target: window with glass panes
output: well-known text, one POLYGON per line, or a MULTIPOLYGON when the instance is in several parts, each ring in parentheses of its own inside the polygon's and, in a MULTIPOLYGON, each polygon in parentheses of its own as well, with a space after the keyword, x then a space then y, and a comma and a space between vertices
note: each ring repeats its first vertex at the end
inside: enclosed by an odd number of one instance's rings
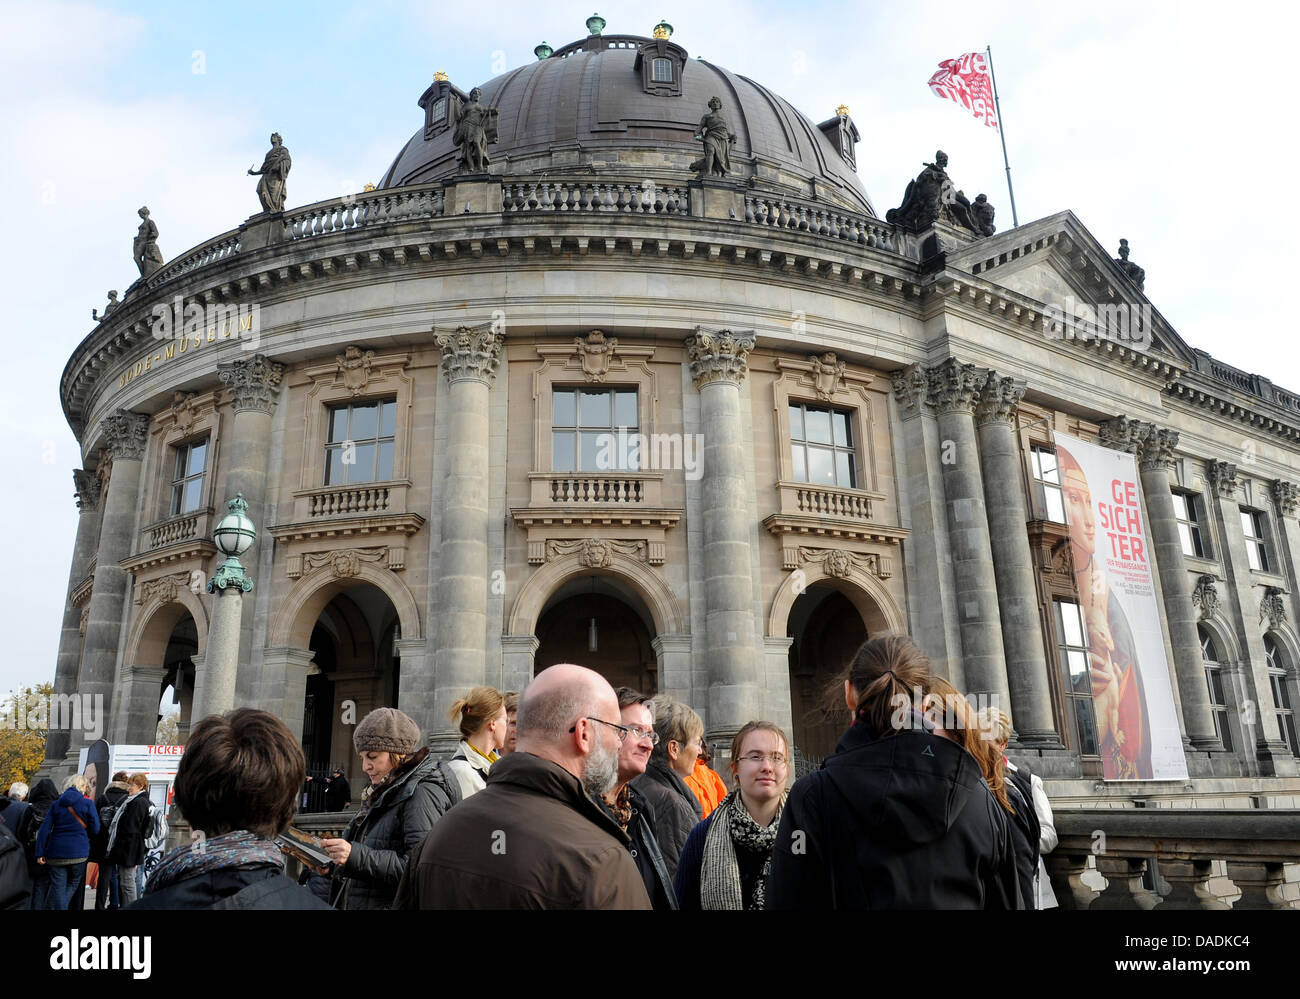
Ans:
POLYGON ((637 390, 632 387, 596 389, 555 387, 552 394, 552 470, 557 471, 634 471, 640 468, 639 451, 637 390))
POLYGON ((391 480, 394 472, 396 400, 376 400, 332 407, 329 412, 328 438, 325 448, 325 486, 391 480))
POLYGON ((671 83, 673 80, 673 64, 671 60, 666 58, 654 58, 652 62, 652 82, 662 82, 671 83))
POLYGON ((794 480, 829 486, 852 488, 856 486, 856 464, 850 412, 792 402, 789 408, 793 476, 794 480))
POLYGON ((1264 538, 1263 515, 1260 511, 1241 509, 1240 513, 1242 528, 1245 539, 1248 561, 1251 569, 1258 571, 1270 571, 1267 549, 1264 538))
POLYGON ((1265 634, 1263 638, 1272 693, 1282 736, 1289 746, 1293 756, 1300 757, 1300 741, 1298 737, 1293 706, 1289 689, 1290 677, 1281 649, 1273 636, 1265 634))
POLYGON ((1183 554, 1188 556, 1205 557, 1205 551, 1199 521, 1199 498, 1194 494, 1175 492, 1171 493, 1174 506, 1183 554))
POLYGON ((1072 718, 1079 753, 1083 756, 1097 756, 1099 752, 1094 714, 1088 651, 1080 604, 1058 599, 1055 603, 1058 650, 1063 671, 1067 713, 1072 718))
POLYGON ((1040 508, 1050 522, 1065 524, 1066 520, 1059 470, 1055 453, 1050 449, 1034 445, 1031 449, 1032 470, 1040 508))
POLYGON ((200 440, 175 447, 175 460, 171 494, 170 515, 177 515, 200 509, 202 505, 204 480, 206 468, 206 458, 209 448, 209 439, 200 440))
POLYGON ((1228 722, 1228 712, 1223 683, 1223 671, 1217 648, 1212 636, 1204 626, 1198 625, 1198 633, 1201 644, 1202 657, 1217 734, 1227 750, 1231 751, 1233 746, 1230 728, 1228 722))

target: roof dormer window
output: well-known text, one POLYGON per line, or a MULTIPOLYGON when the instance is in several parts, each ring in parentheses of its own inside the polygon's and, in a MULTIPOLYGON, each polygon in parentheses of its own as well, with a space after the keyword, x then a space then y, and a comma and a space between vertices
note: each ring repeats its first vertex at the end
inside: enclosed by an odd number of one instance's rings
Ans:
POLYGON ((673 68, 672 61, 667 58, 656 57, 652 61, 652 82, 657 83, 667 83, 671 84, 673 81, 673 68))
POLYGON ((665 96, 680 96, 682 75, 687 61, 686 49, 670 42, 667 37, 658 37, 639 45, 633 68, 641 75, 643 89, 646 93, 665 96))

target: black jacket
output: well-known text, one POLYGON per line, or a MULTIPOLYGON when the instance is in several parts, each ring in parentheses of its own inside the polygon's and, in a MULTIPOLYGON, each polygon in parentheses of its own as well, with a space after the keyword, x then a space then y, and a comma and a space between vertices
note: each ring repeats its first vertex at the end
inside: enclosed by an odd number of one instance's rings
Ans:
POLYGON ((121 780, 112 783, 95 799, 95 805, 101 819, 100 832, 91 838, 89 860, 97 862, 106 862, 106 858, 112 815, 131 793, 127 784, 121 780))
POLYGON ((702 820, 702 810, 699 800, 690 790, 680 776, 664 764, 652 759, 645 773, 632 781, 630 786, 644 796, 655 817, 655 830, 661 853, 670 880, 675 877, 681 853, 687 839, 695 825, 702 820))
POLYGON ((1015 859, 1020 891, 1026 908, 1033 908, 1037 894, 1035 883, 1038 867, 1041 829, 1039 820, 1034 809, 1032 786, 1028 771, 1016 769, 1008 765, 1005 772, 1006 794, 1015 814, 1009 817, 1015 854, 1015 859))
MULTIPOLYGON (((629 850, 644 883, 654 909, 676 910, 678 906, 673 887, 673 880, 666 867, 656 835, 656 817, 645 796, 629 784, 628 791, 632 815, 625 831, 630 839, 629 850)), ((596 799, 612 819, 613 813, 602 799, 596 799)))
POLYGON ((350 785, 347 776, 338 775, 329 777, 325 783, 325 806, 327 811, 341 811, 347 807, 351 799, 350 785))
POLYGON ((181 879, 163 888, 146 894, 125 908, 130 909, 214 909, 328 910, 329 906, 285 876, 277 866, 268 863, 244 868, 225 868, 181 879))
POLYGON ((390 784, 377 792, 368 809, 363 808, 349 823, 341 835, 353 845, 348 860, 331 878, 313 876, 308 883, 314 894, 330 901, 338 909, 389 909, 393 904, 409 855, 451 805, 443 774, 433 756, 422 750, 423 756, 390 784))
POLYGON ((928 732, 907 730, 877 740, 861 722, 850 727, 823 768, 800 779, 790 793, 777 837, 766 897, 768 909, 1021 909, 1010 829, 1005 812, 990 793, 975 759, 956 743, 928 732))
POLYGON ((123 867, 134 867, 143 862, 146 854, 145 839, 151 825, 150 816, 151 803, 147 792, 140 792, 133 799, 120 805, 115 820, 117 824, 116 834, 105 856, 105 862, 123 867))

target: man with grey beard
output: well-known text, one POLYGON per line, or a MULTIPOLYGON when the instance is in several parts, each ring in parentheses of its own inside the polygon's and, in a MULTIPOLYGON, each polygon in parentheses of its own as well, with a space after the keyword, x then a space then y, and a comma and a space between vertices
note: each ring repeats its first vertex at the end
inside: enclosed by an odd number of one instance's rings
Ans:
POLYGON ((647 909, 651 907, 642 879, 629 853, 627 835, 594 799, 612 789, 617 779, 619 747, 626 735, 613 687, 597 673, 576 665, 562 664, 543 670, 523 691, 517 715, 517 750, 494 763, 484 790, 454 806, 435 825, 408 865, 395 907, 431 909, 647 909))

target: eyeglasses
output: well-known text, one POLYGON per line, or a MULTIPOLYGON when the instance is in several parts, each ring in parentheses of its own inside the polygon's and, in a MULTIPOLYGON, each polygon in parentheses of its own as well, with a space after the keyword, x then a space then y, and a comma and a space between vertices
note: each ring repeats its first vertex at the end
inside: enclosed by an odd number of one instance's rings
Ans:
MULTIPOLYGON (((624 742, 631 731, 628 727, 604 721, 594 717, 584 716, 584 720, 600 723, 616 730, 620 744, 624 742)), ((576 732, 577 723, 568 730, 571 734, 576 732)))
POLYGON ((639 741, 644 740, 649 740, 653 746, 657 746, 660 741, 659 735, 652 729, 644 729, 639 726, 629 726, 628 729, 633 738, 639 741))
POLYGON ((774 767, 781 767, 786 765, 788 761, 786 757, 780 753, 775 753, 767 754, 755 752, 751 752, 739 757, 739 761, 754 764, 762 764, 763 762, 770 761, 774 767))

